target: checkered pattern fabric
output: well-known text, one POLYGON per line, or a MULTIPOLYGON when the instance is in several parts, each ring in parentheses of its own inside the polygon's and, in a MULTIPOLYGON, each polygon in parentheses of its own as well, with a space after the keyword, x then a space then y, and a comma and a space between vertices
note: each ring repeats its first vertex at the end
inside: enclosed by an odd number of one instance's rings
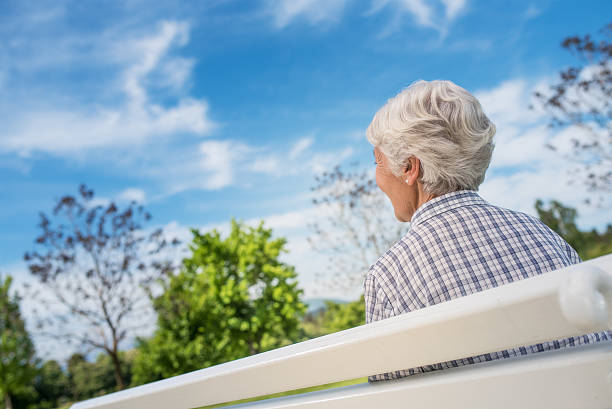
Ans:
MULTIPOLYGON (((559 236, 538 220, 525 214, 490 205, 474 191, 457 191, 433 199, 420 206, 412 218, 410 231, 371 266, 364 284, 367 323, 409 312, 564 267, 581 261, 576 252, 559 236)), ((370 376, 369 381, 387 380, 435 370, 523 355, 548 350, 612 339, 612 332, 601 332, 546 343, 523 347, 388 373, 370 376)))

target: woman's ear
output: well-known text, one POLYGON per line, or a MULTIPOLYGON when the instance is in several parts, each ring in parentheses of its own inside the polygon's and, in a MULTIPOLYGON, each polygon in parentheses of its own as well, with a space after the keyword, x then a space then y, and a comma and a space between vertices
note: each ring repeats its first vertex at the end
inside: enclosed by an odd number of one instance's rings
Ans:
POLYGON ((406 183, 411 186, 415 184, 418 180, 420 171, 420 160, 412 155, 409 159, 404 171, 403 177, 406 183))

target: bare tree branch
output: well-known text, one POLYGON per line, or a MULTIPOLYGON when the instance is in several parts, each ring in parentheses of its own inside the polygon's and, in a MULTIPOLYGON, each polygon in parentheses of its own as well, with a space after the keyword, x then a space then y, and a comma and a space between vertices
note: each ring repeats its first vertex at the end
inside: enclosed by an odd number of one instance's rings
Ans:
POLYGON ((174 270, 174 266, 163 251, 181 244, 175 238, 169 244, 160 228, 147 235, 141 225, 152 217, 142 207, 133 202, 121 210, 112 202, 105 206, 93 206, 94 191, 81 184, 77 196, 66 195, 59 199, 50 217, 41 212, 39 227, 42 233, 35 239, 35 250, 24 255, 30 271, 49 292, 51 300, 43 300, 45 294, 39 293, 40 301, 47 305, 62 306, 61 311, 46 311, 40 317, 39 323, 43 333, 53 337, 73 341, 81 345, 105 351, 113 361, 117 387, 123 390, 124 384, 119 353, 120 344, 143 322, 134 313, 152 312, 150 304, 143 302, 151 292, 149 287, 167 278, 174 270))
MULTIPOLYGON (((570 139, 569 152, 562 154, 569 160, 574 161, 577 165, 572 171, 572 181, 585 184, 589 190, 603 194, 612 192, 612 41, 612 22, 598 32, 601 38, 597 39, 588 34, 582 37, 571 36, 564 39, 561 46, 576 56, 581 63, 561 70, 559 82, 549 87, 548 91, 534 93, 535 97, 548 113, 550 117, 549 125, 554 128, 566 128, 574 125, 577 131, 570 139)), ((558 152, 563 152, 562 141, 547 144, 547 147, 558 152)))
POLYGON ((311 189, 314 193, 313 204, 320 207, 327 216, 309 226, 312 232, 309 241, 313 249, 327 255, 329 263, 329 271, 321 272, 319 279, 325 280, 326 284, 341 289, 352 289, 361 284, 364 276, 371 264, 407 232, 407 226, 396 221, 385 196, 377 187, 369 172, 356 170, 353 164, 353 169, 348 171, 336 166, 332 171, 323 173, 315 178, 315 184, 311 189), (385 207, 390 211, 384 212, 385 207))

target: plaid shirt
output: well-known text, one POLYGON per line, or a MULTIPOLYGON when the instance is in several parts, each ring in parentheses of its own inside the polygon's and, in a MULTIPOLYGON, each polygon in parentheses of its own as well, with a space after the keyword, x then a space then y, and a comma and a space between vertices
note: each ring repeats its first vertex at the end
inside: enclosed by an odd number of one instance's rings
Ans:
MULTIPOLYGON (((581 261, 576 252, 559 236, 540 221, 528 215, 490 205, 473 191, 457 191, 430 200, 417 209, 412 218, 410 231, 372 265, 365 279, 364 288, 367 323, 409 312, 564 267, 581 261)), ((518 356, 542 351, 612 339, 612 332, 602 332, 492 353, 377 375, 368 377, 370 381, 387 380, 425 372, 498 359, 518 356)))

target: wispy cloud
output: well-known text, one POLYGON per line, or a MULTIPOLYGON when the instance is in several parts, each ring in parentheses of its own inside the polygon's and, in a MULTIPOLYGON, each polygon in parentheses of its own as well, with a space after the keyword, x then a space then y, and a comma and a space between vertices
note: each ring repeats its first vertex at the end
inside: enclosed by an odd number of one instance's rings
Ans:
POLYGON ((256 172, 272 175, 276 174, 280 174, 281 170, 281 161, 276 156, 272 155, 266 155, 268 156, 259 157, 254 159, 251 166, 251 169, 256 172))
POLYGON ((320 152, 315 154, 308 163, 313 173, 318 174, 331 169, 336 165, 341 163, 353 155, 353 150, 351 147, 347 147, 337 152, 320 152))
POLYGON ((467 9, 467 0, 442 0, 436 1, 414 0, 373 0, 372 5, 368 14, 375 14, 386 8, 392 8, 396 14, 394 18, 387 28, 385 28, 381 34, 383 36, 389 35, 392 31, 396 30, 400 23, 401 13, 406 13, 410 15, 417 25, 437 30, 443 38, 447 34, 451 23, 467 9))
POLYGON ((41 108, 24 112, 13 112, 3 119, 5 126, 0 138, 0 150, 27 155, 33 152, 44 152, 63 155, 81 154, 96 148, 116 148, 145 143, 154 138, 166 138, 180 132, 204 135, 212 129, 213 123, 208 116, 208 106, 206 101, 185 96, 178 97, 173 105, 161 104, 150 96, 147 81, 152 74, 165 80, 158 83, 176 90, 184 88, 194 61, 170 55, 170 50, 185 45, 189 40, 187 23, 166 21, 159 24, 154 33, 145 36, 123 40, 120 47, 100 52, 113 55, 124 67, 110 83, 119 84, 116 94, 117 99, 110 103, 95 101, 85 106, 67 105, 55 107, 56 101, 41 99, 41 108))
POLYGON ((135 188, 127 188, 121 192, 116 198, 121 201, 134 202, 141 204, 144 204, 146 201, 146 194, 143 189, 135 188))
POLYGON ((428 6, 426 2, 422 0, 373 0, 371 11, 375 13, 388 6, 394 6, 401 10, 406 11, 412 14, 419 25, 426 26, 433 26, 432 17, 432 10, 430 6, 428 6))
POLYGON ((298 157, 306 150, 311 146, 314 141, 315 140, 311 137, 305 137, 307 138, 302 138, 297 141, 289 153, 289 159, 295 159, 298 157))
POLYGON ((219 190, 237 183, 236 176, 244 167, 244 161, 248 153, 254 149, 241 141, 230 139, 216 139, 202 142, 195 146, 188 146, 175 150, 169 155, 157 152, 156 163, 147 162, 143 164, 142 173, 144 177, 156 181, 158 192, 151 200, 158 200, 188 190, 219 190))
MULTIPOLYGON (((401 12, 409 14, 419 26, 432 28, 446 36, 449 25, 467 9, 467 0, 439 0, 435 1, 423 0, 372 0, 364 15, 369 16, 375 14, 386 8, 393 8, 394 13, 398 13, 383 32, 383 35, 387 35, 399 25, 401 12)), ((272 15, 275 27, 282 29, 294 22, 302 20, 312 25, 334 22, 340 19, 344 11, 350 3, 358 3, 352 0, 285 0, 275 1, 271 0, 266 3, 268 13, 272 15)))
POLYGON ((534 4, 530 4, 523 14, 525 19, 529 20, 538 17, 543 11, 542 9, 534 4))
POLYGON ((468 0, 442 0, 442 2, 445 6, 445 16, 447 20, 452 20, 456 18, 465 8, 468 0))
POLYGON ((348 0, 271 0, 267 2, 267 7, 274 20, 274 25, 278 28, 284 28, 295 20, 302 19, 306 20, 309 24, 318 24, 333 21, 339 18, 348 0))
POLYGON ((202 155, 200 165, 203 171, 203 175, 202 187, 212 190, 219 189, 229 185, 233 182, 234 176, 235 160, 242 156, 245 149, 241 144, 236 144, 231 141, 207 141, 200 144, 200 151, 202 155))
POLYGON ((296 174, 309 175, 317 174, 330 169, 334 166, 343 162, 353 155, 353 149, 349 147, 337 149, 328 149, 314 153, 311 157, 296 161, 313 142, 313 138, 303 138, 296 141, 290 150, 274 149, 252 145, 243 141, 227 139, 205 141, 200 144, 199 151, 188 156, 180 156, 180 163, 174 159, 166 165, 157 165, 151 169, 151 177, 166 179, 166 194, 172 194, 191 189, 216 190, 235 185, 243 186, 249 186, 257 180, 257 174, 262 174, 266 177, 272 177, 276 179, 288 177, 294 178, 296 174), (238 179, 235 175, 242 175, 238 179))

